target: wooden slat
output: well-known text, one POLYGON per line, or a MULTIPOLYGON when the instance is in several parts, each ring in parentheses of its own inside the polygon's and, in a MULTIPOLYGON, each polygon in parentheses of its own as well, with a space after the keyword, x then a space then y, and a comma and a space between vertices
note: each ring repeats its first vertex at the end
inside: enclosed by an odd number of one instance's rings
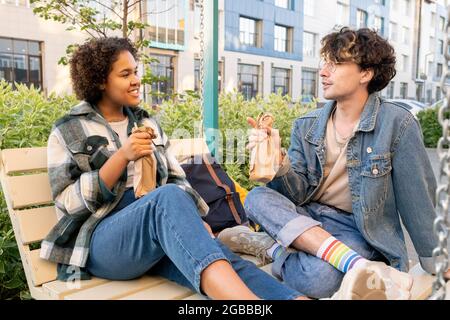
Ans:
POLYGON ((40 241, 45 238, 45 237, 57 222, 57 219, 54 206, 47 207, 37 208, 19 211, 15 211, 14 214, 16 215, 20 230, 20 237, 23 244, 27 244, 40 241))
POLYGON ((138 279, 125 281, 112 281, 72 294, 66 295, 64 299, 67 300, 103 300, 118 299, 158 285, 167 281, 169 281, 159 276, 144 276, 138 279))
POLYGON ((6 177, 6 184, 8 187, 11 204, 13 209, 18 209, 36 205, 40 205, 52 203, 51 191, 47 173, 39 173, 41 174, 36 174, 20 176, 14 176, 6 177))
POLYGON ((110 281, 109 280, 98 278, 93 277, 92 279, 88 280, 83 280, 78 282, 74 285, 69 283, 58 280, 46 283, 42 285, 43 292, 47 294, 50 299, 61 300, 67 295, 72 294, 104 284, 110 281))
POLYGON ((25 148, 9 149, 5 149, 1 151, 1 158, 4 164, 5 171, 6 175, 13 173, 20 172, 24 172, 38 170, 42 170, 47 168, 47 147, 40 147, 38 148, 25 148))
POLYGON ((34 250, 26 252, 27 263, 29 263, 29 269, 31 272, 32 281, 35 286, 39 286, 45 283, 55 280, 57 276, 56 264, 40 258, 39 256, 40 250, 34 250))
POLYGON ((209 300, 206 297, 197 293, 194 294, 182 299, 183 300, 209 300))
POLYGON ((185 298, 194 294, 194 292, 188 288, 181 286, 176 283, 171 281, 166 282, 154 287, 140 291, 122 298, 119 300, 179 300, 185 298))

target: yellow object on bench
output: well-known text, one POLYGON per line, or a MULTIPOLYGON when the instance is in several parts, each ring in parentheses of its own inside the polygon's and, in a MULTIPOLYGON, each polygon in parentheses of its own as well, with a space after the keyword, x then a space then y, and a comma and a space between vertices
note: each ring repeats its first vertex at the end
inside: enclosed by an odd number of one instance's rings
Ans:
MULTIPOLYGON (((57 221, 55 210, 53 205, 47 172, 47 162, 46 147, 38 148, 5 149, 0 152, 0 179, 24 269, 31 296, 36 299, 184 299, 204 299, 204 297, 188 289, 161 277, 155 276, 144 276, 135 280, 123 281, 113 281, 97 278, 76 283, 56 281, 56 264, 39 258, 39 249, 33 250, 31 245, 42 241, 57 221)), ((187 157, 196 154, 208 153, 208 148, 203 139, 185 139, 183 140, 171 140, 171 150, 180 162, 187 157)), ((412 299, 426 299, 431 293, 431 288, 433 277, 423 271, 417 264, 410 272, 415 278, 412 299)), ((251 261, 260 266, 259 261, 255 257, 243 255, 242 257, 251 261)), ((270 274, 270 264, 260 268, 270 274)))
MULTIPOLYGON (((57 219, 53 204, 47 171, 47 162, 46 147, 36 148, 7 149, 1 150, 0 159, 0 181, 7 205, 31 296, 36 299, 204 299, 204 297, 190 290, 164 278, 156 276, 144 276, 138 279, 127 281, 113 281, 97 278, 76 283, 57 281, 56 264, 39 258, 39 249, 33 250, 31 245, 41 242, 56 223, 57 219)), ((180 160, 195 154, 201 154, 209 151, 203 139, 186 139, 184 140, 170 140, 170 147, 174 155, 180 160)), ((251 256, 242 256, 242 257, 258 264, 257 259, 251 256)))

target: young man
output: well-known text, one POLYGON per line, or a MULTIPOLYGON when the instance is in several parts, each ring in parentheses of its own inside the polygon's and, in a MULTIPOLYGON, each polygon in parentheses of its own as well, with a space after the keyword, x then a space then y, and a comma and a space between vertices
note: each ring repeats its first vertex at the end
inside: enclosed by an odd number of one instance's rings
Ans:
MULTIPOLYGON (((345 28, 323 37, 321 50, 322 64, 320 69, 325 99, 332 100, 323 107, 297 119, 293 126, 290 148, 274 178, 266 187, 257 187, 248 194, 245 205, 250 218, 260 224, 266 232, 253 232, 242 226, 224 230, 218 237, 233 250, 257 255, 273 260, 273 274, 290 286, 314 298, 329 297, 340 287, 344 274, 355 268, 374 269, 387 283, 386 295, 392 299, 409 299, 413 279, 403 271, 408 271, 408 258, 400 218, 409 232, 423 268, 433 273, 432 252, 437 243, 433 235, 435 179, 422 139, 419 123, 407 109, 380 98, 379 93, 395 75, 395 54, 391 44, 369 29, 352 30, 345 28)), ((250 136, 249 148, 263 140, 271 130, 254 130, 250 136)), ((254 126, 254 120, 249 118, 249 123, 254 126)))

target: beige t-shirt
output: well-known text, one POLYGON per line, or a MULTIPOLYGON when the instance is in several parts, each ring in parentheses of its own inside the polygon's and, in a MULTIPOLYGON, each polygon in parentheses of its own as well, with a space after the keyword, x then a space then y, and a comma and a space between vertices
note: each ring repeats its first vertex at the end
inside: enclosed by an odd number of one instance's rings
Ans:
MULTIPOLYGON (((108 122, 111 127, 119 136, 120 141, 122 145, 125 143, 128 138, 127 133, 128 122, 128 118, 127 116, 124 120, 117 122, 108 122)), ((133 187, 134 167, 134 161, 130 161, 127 166, 127 177, 126 188, 133 187)))
MULTIPOLYGON (((346 154, 349 138, 341 148, 337 141, 344 143, 335 133, 332 120, 333 112, 327 123, 325 143, 326 157, 326 163, 323 169, 324 171, 324 181, 318 192, 314 197, 313 200, 324 204, 333 206, 350 213, 352 213, 352 205, 351 194, 349 186, 348 174, 346 164, 346 154)), ((359 120, 355 125, 353 132, 353 136, 358 126, 359 120)))

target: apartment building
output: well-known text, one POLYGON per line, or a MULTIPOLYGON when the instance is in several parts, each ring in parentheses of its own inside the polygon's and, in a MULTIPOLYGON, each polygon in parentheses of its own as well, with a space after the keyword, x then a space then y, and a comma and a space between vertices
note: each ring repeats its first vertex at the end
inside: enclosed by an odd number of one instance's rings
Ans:
MULTIPOLYGON (((288 94, 296 101, 310 101, 313 96, 323 100, 318 67, 319 60, 320 39, 328 33, 344 26, 355 28, 366 27, 374 28, 392 43, 397 53, 397 74, 382 94, 390 98, 409 98, 431 103, 441 98, 439 80, 442 75, 445 61, 443 53, 445 40, 446 12, 443 0, 219 0, 219 90, 228 92, 236 90, 242 92, 245 98, 250 99, 258 95, 266 96, 272 92, 288 94)), ((56 63, 65 53, 66 46, 72 43, 82 43, 86 37, 79 33, 66 31, 66 27, 58 23, 43 20, 32 13, 28 0, 0 0, 0 78, 39 86, 46 92, 60 93, 70 91, 68 68, 56 63)), ((157 104, 174 93, 189 90, 198 90, 200 73, 200 9, 198 0, 147 0, 142 2, 138 13, 150 26, 141 34, 144 38, 152 40, 147 52, 158 60, 151 64, 152 70, 159 78, 145 94, 146 100, 157 104)), ((133 38, 141 35, 134 33, 133 38)))

